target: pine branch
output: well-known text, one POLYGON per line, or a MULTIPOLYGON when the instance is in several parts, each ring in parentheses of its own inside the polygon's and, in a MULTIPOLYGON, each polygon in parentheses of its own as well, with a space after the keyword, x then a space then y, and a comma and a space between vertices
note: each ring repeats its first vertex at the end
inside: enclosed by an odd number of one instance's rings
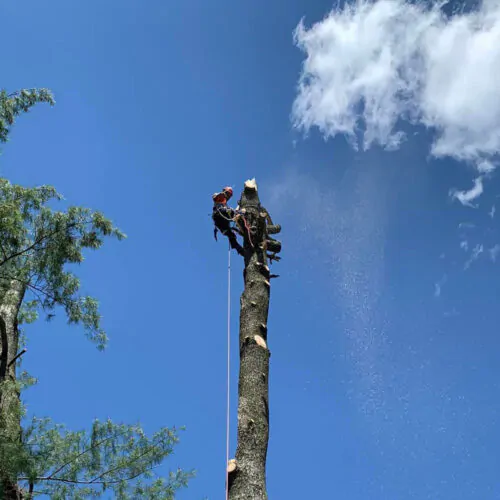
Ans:
POLYGON ((127 428, 126 430, 116 435, 113 435, 96 443, 92 446, 86 449, 70 460, 61 466, 54 472, 48 476, 48 479, 52 479, 57 474, 68 465, 69 465, 85 454, 95 449, 102 444, 115 438, 126 433, 128 430, 127 428))
POLYGON ((38 293, 42 294, 47 298, 51 300, 56 304, 67 307, 71 303, 71 299, 65 301, 61 299, 41 288, 32 284, 30 281, 26 281, 12 276, 6 275, 0 275, 0 279, 10 280, 17 281, 21 283, 30 289, 36 296, 41 305, 45 309, 43 302, 38 293))
MULTIPOLYGON (((102 484, 110 485, 119 483, 123 481, 130 481, 147 472, 156 468, 160 465, 156 465, 147 468, 128 477, 120 479, 107 481, 95 480, 86 481, 78 480, 74 480, 62 478, 54 478, 49 476, 45 477, 36 477, 34 480, 35 482, 40 481, 50 481, 66 483, 73 484, 77 484, 88 485, 93 484, 97 485, 102 484)), ((19 477, 18 480, 21 481, 26 481, 31 480, 27 477, 19 477)))
MULTIPOLYGON (((0 261, 0 267, 4 265, 5 263, 34 249, 38 245, 46 239, 52 237, 63 229, 66 230, 76 226, 78 223, 75 222, 67 225, 63 228, 59 228, 55 230, 50 232, 46 235, 42 236, 34 241, 32 244, 24 249, 14 253, 0 261)), ((83 224, 87 224, 90 222, 83 222, 83 224)))
POLYGON ((99 480, 106 475, 112 472, 128 467, 136 462, 141 458, 148 454, 155 449, 158 445, 159 444, 154 444, 145 452, 136 457, 128 463, 114 467, 114 468, 109 469, 103 473, 92 480, 91 483, 95 483, 95 482, 99 483, 98 479, 99 480))
POLYGON ((27 349, 25 348, 17 354, 8 364, 7 366, 9 367, 15 363, 23 354, 27 352, 27 349))
MULTIPOLYGON (((67 305, 65 302, 59 299, 48 292, 34 285, 28 281, 22 280, 18 278, 12 276, 6 275, 0 275, 0 279, 10 280, 17 281, 30 288, 33 292, 38 292, 44 295, 48 298, 52 300, 56 303, 63 306, 67 305)), ((39 297, 38 300, 41 302, 39 297)))

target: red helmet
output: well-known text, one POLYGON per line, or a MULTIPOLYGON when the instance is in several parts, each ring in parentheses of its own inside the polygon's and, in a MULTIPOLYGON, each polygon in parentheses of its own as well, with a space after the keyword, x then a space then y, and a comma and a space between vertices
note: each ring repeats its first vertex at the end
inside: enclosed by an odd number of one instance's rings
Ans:
POLYGON ((233 191, 231 187, 228 186, 223 188, 223 193, 224 193, 230 197, 232 197, 233 193, 233 191))

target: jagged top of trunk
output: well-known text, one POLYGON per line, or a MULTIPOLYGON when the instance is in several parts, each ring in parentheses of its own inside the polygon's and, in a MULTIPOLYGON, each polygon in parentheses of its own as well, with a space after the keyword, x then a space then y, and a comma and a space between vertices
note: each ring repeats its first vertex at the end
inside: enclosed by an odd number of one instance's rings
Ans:
POLYGON ((253 190, 257 191, 257 184, 255 178, 254 178, 247 180, 244 184, 244 188, 249 190, 253 190))
POLYGON ((238 204, 242 208, 260 208, 260 200, 259 200, 257 184, 255 178, 246 181, 238 204))

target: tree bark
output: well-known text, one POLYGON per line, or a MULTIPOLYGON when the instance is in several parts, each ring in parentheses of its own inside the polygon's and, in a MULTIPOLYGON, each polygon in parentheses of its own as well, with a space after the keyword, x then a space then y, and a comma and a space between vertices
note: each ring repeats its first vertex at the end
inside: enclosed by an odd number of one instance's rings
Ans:
POLYGON ((16 457, 20 452, 21 430, 21 419, 20 394, 16 385, 16 367, 15 358, 18 352, 19 345, 18 315, 24 296, 25 290, 24 286, 20 281, 12 280, 13 281, 0 283, 0 416, 0 482, 4 500, 21 500, 23 496, 22 491, 18 486, 15 471, 11 470, 11 464, 17 461, 16 457))
MULTIPOLYGON (((270 351, 267 346, 267 324, 270 294, 270 273, 267 261, 268 232, 266 223, 269 216, 260 202, 255 181, 246 181, 239 204, 240 209, 244 212, 239 224, 244 237, 245 262, 244 279, 244 290, 240 302, 240 331, 239 335, 240 363, 238 394, 238 425, 236 457, 228 465, 228 487, 230 500, 267 500, 266 479, 266 462, 269 434, 269 395, 268 384, 270 351)), ((273 243, 275 249, 279 246, 273 243)))

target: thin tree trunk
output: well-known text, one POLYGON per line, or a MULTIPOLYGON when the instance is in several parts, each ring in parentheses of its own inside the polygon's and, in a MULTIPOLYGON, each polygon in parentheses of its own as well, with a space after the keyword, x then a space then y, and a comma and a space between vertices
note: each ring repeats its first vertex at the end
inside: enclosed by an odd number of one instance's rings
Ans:
POLYGON ((23 495, 17 483, 15 471, 11 469, 19 456, 21 434, 21 418, 20 395, 16 385, 16 364, 14 359, 18 352, 19 344, 18 315, 25 291, 24 287, 21 282, 14 280, 0 286, 0 421, 0 481, 4 500, 22 500, 23 495))
MULTIPOLYGON (((269 397, 268 384, 270 351, 267 346, 267 324, 270 294, 270 274, 267 262, 267 243, 268 233, 265 220, 270 220, 266 211, 260 204, 256 185, 254 180, 247 181, 239 203, 240 209, 244 211, 244 218, 239 225, 244 235, 245 249, 244 291, 241 297, 239 345, 240 349, 240 365, 238 395, 238 428, 236 457, 228 465, 229 500, 267 500, 266 479, 266 462, 269 433, 269 397)), ((274 242, 274 249, 278 245, 281 250, 280 242, 274 242)))

